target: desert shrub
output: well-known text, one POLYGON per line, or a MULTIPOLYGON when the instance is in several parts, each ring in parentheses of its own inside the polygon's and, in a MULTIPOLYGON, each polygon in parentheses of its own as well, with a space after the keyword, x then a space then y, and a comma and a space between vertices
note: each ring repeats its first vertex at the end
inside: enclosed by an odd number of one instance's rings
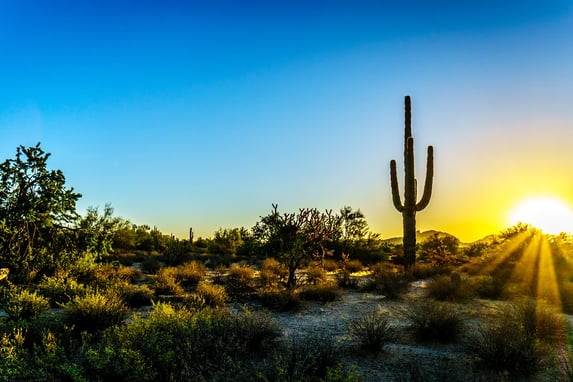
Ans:
POLYGON ((336 280, 339 287, 344 288, 353 289, 358 287, 359 285, 359 278, 352 276, 350 272, 344 269, 336 275, 336 280))
POLYGON ((111 264, 105 264, 107 265, 102 265, 95 268, 90 272, 84 276, 89 284, 100 288, 104 288, 117 283, 118 281, 123 282, 129 282, 131 283, 136 282, 141 275, 141 271, 137 270, 133 268, 120 265, 115 266, 111 264))
POLYGON ((328 374, 334 370, 340 368, 339 357, 340 350, 335 344, 332 337, 310 335, 308 336, 293 336, 278 349, 273 354, 271 363, 264 374, 266 380, 281 381, 318 381, 325 380, 328 374))
POLYGON ((471 298, 474 292, 471 284, 461 277, 459 273, 453 272, 448 276, 444 275, 436 277, 429 282, 427 286, 427 292, 430 297, 440 301, 459 301, 471 298))
POLYGON ((359 272, 363 270, 364 267, 361 261, 357 259, 347 261, 344 265, 345 269, 351 273, 359 272))
POLYGON ((566 323, 561 316, 544 305, 539 305, 533 300, 525 300, 516 303, 512 303, 500 309, 494 317, 489 319, 486 324, 478 329, 470 339, 469 346, 485 365, 496 370, 506 371, 514 375, 531 376, 543 365, 549 356, 546 344, 551 343, 562 336, 566 327, 566 323))
POLYGON ((323 284, 316 286, 310 286, 303 289, 300 293, 301 298, 308 301, 312 301, 329 302, 337 300, 341 297, 342 293, 339 287, 335 284, 323 284))
POLYGON ((261 286, 266 289, 269 288, 277 288, 280 284, 280 283, 285 281, 287 277, 287 270, 285 266, 273 258, 266 258, 262 263, 260 267, 260 276, 261 286))
POLYGON ((37 287, 39 293, 48 298, 52 307, 57 307, 59 304, 66 303, 75 297, 85 295, 89 289, 84 285, 71 278, 56 276, 43 276, 37 287))
POLYGON ((477 294, 480 298, 489 299, 499 299, 504 292, 506 282, 499 277, 485 276, 476 276, 474 280, 475 286, 475 290, 477 294))
POLYGON ((229 294, 235 297, 243 297, 251 293, 255 290, 255 272, 252 267, 245 265, 235 265, 230 266, 225 282, 225 285, 229 294))
POLYGON ((186 293, 183 288, 177 279, 178 270, 174 267, 166 267, 160 269, 157 273, 153 283, 153 287, 156 295, 163 295, 182 296, 186 293))
POLYGON ((370 312, 361 317, 355 319, 349 323, 348 327, 351 337, 358 341, 361 347, 369 351, 378 352, 382 350, 384 346, 395 337, 395 332, 391 325, 391 321, 389 316, 381 312, 370 312))
POLYGON ((371 267, 372 273, 370 280, 365 287, 368 290, 372 290, 382 294, 389 298, 396 298, 406 291, 408 286, 409 280, 407 275, 402 272, 398 268, 387 263, 378 263, 371 267))
POLYGON ((158 256, 152 254, 145 257, 141 264, 143 271, 148 273, 150 274, 154 274, 158 272, 160 268, 164 266, 164 265, 160 260, 158 256))
POLYGON ((12 288, 4 305, 4 310, 12 320, 25 320, 32 319, 50 308, 50 304, 47 298, 34 292, 24 289, 12 288))
POLYGON ((305 268, 305 280, 306 284, 315 285, 321 284, 327 280, 327 275, 326 271, 317 265, 313 265, 305 268))
POLYGON ((429 301, 418 301, 409 305, 403 312, 404 317, 409 323, 410 328, 417 339, 424 341, 438 341, 442 343, 449 343, 458 340, 464 327, 463 323, 465 319, 465 315, 459 312, 454 305, 448 303, 429 301))
POLYGON ((181 284, 185 287, 193 287, 197 285, 205 276, 206 271, 204 266, 199 263, 195 261, 191 261, 177 266, 177 277, 181 284))
POLYGON ((573 282, 569 281, 563 281, 561 284, 559 289, 561 297, 562 305, 563 312, 567 314, 573 314, 573 282))
MULTIPOLYGON (((203 281, 199 283, 195 292, 195 295, 200 298, 201 304, 206 306, 213 307, 219 307, 224 306, 228 298, 226 291, 224 286, 213 284, 207 281, 203 281)), ((195 302, 199 301, 195 299, 195 302)))
POLYGON ((301 309, 303 305, 300 297, 297 293, 290 291, 284 290, 282 291, 270 291, 259 294, 259 300, 264 307, 274 310, 279 311, 296 311, 301 309))
POLYGON ((336 261, 332 259, 326 259, 322 261, 323 269, 327 272, 333 272, 337 271, 340 267, 339 263, 336 261))
POLYGON ((126 316, 128 311, 122 300, 118 295, 111 293, 104 293, 97 291, 87 293, 84 297, 76 296, 63 307, 66 314, 66 320, 69 324, 74 326, 76 330, 92 332, 104 329, 111 326, 120 324, 126 316))
POLYGON ((135 308, 150 305, 155 292, 146 285, 132 285, 128 284, 123 287, 120 291, 120 295, 127 305, 128 307, 135 308))
POLYGON ((84 374, 89 380, 98 381, 150 382, 156 381, 155 372, 141 353, 132 349, 127 349, 106 345, 100 345, 99 347, 87 349, 84 353, 85 360, 83 364, 84 368, 84 374))
POLYGON ((450 270, 448 268, 440 267, 435 265, 424 263, 416 263, 410 268, 409 272, 414 279, 424 279, 445 273, 446 273, 450 270))
MULTIPOLYGON (((177 381, 189 381, 248 380, 257 373, 249 367, 249 359, 253 357, 256 349, 264 349, 272 351, 274 339, 279 333, 276 326, 269 316, 264 317, 251 312, 234 313, 219 309, 204 309, 197 311, 174 307, 168 304, 156 304, 146 319, 137 318, 133 323, 107 332, 102 344, 103 348, 112 354, 117 354, 122 350, 126 358, 140 361, 138 370, 146 370, 147 374, 146 380, 177 381)), ((117 380, 117 376, 125 375, 125 366, 111 362, 108 380, 117 380), (116 374, 111 370, 116 364, 119 369, 116 374)))

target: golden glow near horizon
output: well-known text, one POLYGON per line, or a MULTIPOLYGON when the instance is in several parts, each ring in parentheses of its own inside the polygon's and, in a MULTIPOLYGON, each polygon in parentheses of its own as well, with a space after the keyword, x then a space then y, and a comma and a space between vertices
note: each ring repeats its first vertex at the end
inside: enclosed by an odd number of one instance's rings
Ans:
POLYGON ((558 198, 549 196, 539 196, 525 199, 518 203, 509 216, 509 224, 514 225, 520 222, 529 224, 549 234, 558 234, 562 232, 573 233, 573 211, 569 205, 558 198))

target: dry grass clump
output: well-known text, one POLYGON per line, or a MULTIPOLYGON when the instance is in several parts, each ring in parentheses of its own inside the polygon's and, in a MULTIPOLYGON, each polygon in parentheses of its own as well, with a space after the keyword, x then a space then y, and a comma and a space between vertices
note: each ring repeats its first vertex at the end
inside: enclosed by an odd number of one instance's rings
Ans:
POLYGON ((330 302, 337 300, 341 297, 342 293, 341 289, 335 284, 322 284, 320 285, 315 285, 304 288, 300 293, 300 297, 305 300, 309 301, 330 302))
POLYGON ((227 301, 228 297, 224 286, 220 285, 213 284, 207 281, 201 281, 198 285, 195 292, 193 298, 202 305, 212 307, 222 307, 227 301))
POLYGON ((472 284, 470 283, 457 272, 453 272, 448 276, 444 275, 436 277, 428 283, 427 288, 428 296, 440 301, 463 301, 473 297, 475 291, 472 284))
POLYGON ((288 272, 285 266, 273 258, 266 258, 262 263, 260 267, 260 280, 261 286, 265 289, 274 289, 278 288, 280 284, 286 280, 288 272))
POLYGON ((311 265, 305 269, 305 277, 304 281, 308 284, 313 285, 318 285, 325 282, 327 279, 327 272, 323 268, 318 265, 311 265))
POLYGON ((381 351, 385 345, 396 337, 395 329, 391 325, 391 320, 388 314, 380 312, 371 312, 354 320, 349 323, 348 327, 351 337, 358 341, 361 347, 367 350, 375 353, 381 351))
POLYGON ((459 311, 455 305, 449 303, 430 301, 416 301, 403 310, 403 317, 408 321, 416 339, 424 341, 437 341, 443 343, 449 343, 457 341, 460 337, 464 327, 465 315, 459 311))
POLYGON ((229 268, 228 273, 224 282, 227 290, 230 295, 234 297, 244 297, 252 293, 256 290, 255 279, 255 270, 251 267, 247 265, 240 265, 234 264, 229 268))
POLYGON ((371 279, 365 287, 365 289, 375 291, 389 298, 398 298, 401 294, 407 290, 409 280, 408 275, 403 272, 397 267, 385 262, 380 262, 371 267, 372 272, 371 279))
POLYGON ((271 309, 277 311, 296 311, 300 310, 303 306, 303 302, 301 299, 300 295, 292 291, 281 290, 279 291, 272 291, 264 292, 259 294, 259 300, 263 307, 271 309))
POLYGON ((200 281, 205 277, 206 271, 206 267, 196 261, 190 261, 177 266, 177 279, 181 284, 185 288, 193 287, 197 286, 200 281))
POLYGON ((567 328, 567 324, 563 317, 543 303, 533 300, 523 300, 503 307, 491 318, 470 337, 469 348, 483 361, 484 365, 492 369, 507 372, 513 375, 518 375, 527 377, 532 375, 546 365, 551 355, 549 350, 560 339, 564 338, 567 328))
POLYGON ((348 260, 348 261, 344 263, 344 267, 348 272, 353 273, 359 272, 363 270, 364 266, 361 261, 357 259, 352 259, 354 260, 348 260))
POLYGON ((179 282, 177 278, 178 273, 178 269, 174 267, 165 267, 160 269, 159 269, 153 281, 153 287, 156 295, 167 295, 180 297, 184 296, 185 292, 184 288, 179 282))

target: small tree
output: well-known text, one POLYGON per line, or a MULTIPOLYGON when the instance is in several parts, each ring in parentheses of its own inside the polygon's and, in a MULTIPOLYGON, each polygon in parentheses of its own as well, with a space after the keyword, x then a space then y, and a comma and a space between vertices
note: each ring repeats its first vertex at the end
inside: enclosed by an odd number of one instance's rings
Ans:
POLYGON ((290 290, 296 287, 297 283, 296 271, 313 259, 321 261, 327 254, 326 243, 331 240, 336 229, 338 216, 332 215, 331 210, 321 213, 316 209, 303 208, 297 213, 289 213, 279 214, 277 205, 273 204, 273 208, 270 214, 264 217, 253 228, 254 236, 262 241, 268 256, 276 258, 288 268, 286 287, 290 290))
POLYGON ((18 281, 27 280, 38 272, 59 266, 78 254, 75 245, 73 225, 77 221, 76 202, 82 195, 65 187, 65 178, 61 170, 47 170, 47 161, 51 154, 43 152, 39 143, 35 146, 27 148, 23 146, 18 146, 15 159, 8 159, 0 165, 0 262, 10 268, 10 274, 18 281))

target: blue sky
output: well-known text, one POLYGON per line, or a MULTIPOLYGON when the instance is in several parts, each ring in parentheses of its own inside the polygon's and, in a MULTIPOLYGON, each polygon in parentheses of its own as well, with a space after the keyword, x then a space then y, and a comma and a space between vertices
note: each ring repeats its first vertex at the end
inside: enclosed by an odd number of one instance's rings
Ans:
POLYGON ((219 227, 250 227, 277 202, 281 211, 296 211, 300 206, 338 209, 346 205, 363 210, 373 230, 386 237, 400 234, 401 218, 391 204, 388 163, 391 158, 402 164, 403 96, 412 95, 418 177, 422 180, 426 145, 435 145, 436 173, 433 201, 417 218, 421 229, 444 229, 470 241, 502 228, 512 203, 534 194, 550 194, 573 203, 573 157, 569 154, 573 139, 573 2, 549 1, 324 2, 42 1, 0 1, 0 158, 13 157, 17 146, 40 143, 51 154, 51 167, 63 169, 68 184, 83 194, 79 209, 111 203, 117 215, 185 237, 191 225, 198 235, 209 236, 219 227))

